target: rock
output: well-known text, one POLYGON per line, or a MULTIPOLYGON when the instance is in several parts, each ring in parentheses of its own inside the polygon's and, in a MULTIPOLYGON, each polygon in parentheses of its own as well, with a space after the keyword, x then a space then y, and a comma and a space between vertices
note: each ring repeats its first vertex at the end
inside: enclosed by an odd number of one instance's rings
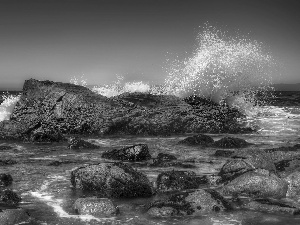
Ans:
POLYGON ((103 164, 92 165, 81 167, 76 169, 71 172, 71 182, 74 187, 79 189, 92 191, 96 191, 99 197, 148 197, 153 195, 154 193, 153 187, 147 177, 143 173, 135 171, 131 166, 121 163, 101 163, 103 164))
POLYGON ((174 155, 163 153, 159 153, 157 156, 157 160, 160 161, 168 161, 177 160, 177 159, 174 155))
POLYGON ((187 215, 203 215, 204 213, 224 211, 225 210, 231 209, 231 205, 217 192, 214 190, 205 190, 201 189, 194 191, 181 193, 173 195, 167 199, 155 201, 149 205, 147 213, 151 216, 158 217, 186 216, 187 215))
POLYGON ((191 171, 176 171, 172 171, 164 172, 158 175, 157 180, 157 190, 160 192, 172 191, 176 191, 188 189, 194 189, 198 188, 201 184, 206 184, 207 182, 206 178, 201 177, 197 177, 195 172, 191 171))
POLYGON ((282 202, 278 200, 274 199, 257 199, 255 200, 250 202, 243 206, 244 209, 248 209, 252 210, 265 212, 270 213, 282 213, 296 215, 300 214, 300 207, 294 204, 282 202))
POLYGON ((73 149, 79 149, 83 148, 88 149, 97 149, 101 147, 98 146, 93 144, 88 142, 88 141, 83 140, 77 137, 70 137, 68 140, 68 148, 73 149))
POLYGON ((21 203, 21 197, 20 197, 14 192, 10 190, 6 189, 0 192, 0 198, 1 202, 6 204, 7 205, 15 205, 19 204, 20 201, 21 203))
POLYGON ((82 86, 66 83, 29 79, 25 81, 20 99, 14 108, 9 120, 0 122, 0 139, 11 140, 19 139, 27 141, 59 141, 62 135, 71 135, 94 134, 98 135, 121 134, 138 135, 136 134, 149 135, 164 135, 188 133, 203 133, 207 132, 222 133, 250 132, 239 124, 237 119, 243 115, 237 111, 223 105, 219 105, 208 101, 200 106, 184 100, 178 97, 169 95, 154 95, 146 93, 125 93, 121 95, 110 98, 97 94, 82 86))
POLYGON ((178 144, 192 145, 209 146, 213 144, 214 142, 214 141, 210 136, 202 134, 197 134, 199 135, 193 135, 195 136, 188 137, 178 142, 178 144))
POLYGON ((290 175, 283 179, 287 182, 288 182, 288 188, 286 196, 292 198, 300 194, 300 172, 298 171, 291 173, 290 175))
POLYGON ((0 162, 0 166, 4 166, 17 164, 17 161, 10 159, 1 159, 0 162))
POLYGON ((299 158, 300 160, 300 152, 296 146, 295 148, 296 144, 295 146, 287 147, 282 147, 269 149, 265 149, 265 152, 269 154, 274 162, 274 163, 278 163, 282 161, 290 161, 299 158))
POLYGON ((3 225, 11 225, 22 224, 27 225, 25 224, 32 225, 37 223, 33 223, 32 219, 31 219, 29 214, 23 209, 6 209, 0 212, 0 224, 3 225))
POLYGON ((225 137, 221 139, 215 142, 214 142, 213 146, 215 147, 224 148, 241 148, 246 147, 250 145, 252 145, 251 144, 242 139, 238 138, 230 137, 225 137))
POLYGON ((128 146, 130 147, 125 147, 120 149, 116 149, 109 151, 104 152, 101 157, 104 158, 116 160, 133 161, 141 161, 151 159, 151 156, 149 152, 148 147, 146 144, 137 144, 139 145, 128 146))
POLYGON ((226 150, 216 150, 215 154, 212 156, 221 157, 229 157, 233 155, 234 153, 234 151, 226 150))
POLYGON ((240 150, 235 152, 231 157, 232 159, 228 160, 223 166, 220 171, 218 175, 222 177, 223 182, 227 182, 239 176, 244 173, 258 169, 264 169, 274 173, 276 173, 276 169, 274 164, 270 156, 262 150, 254 149, 247 149, 245 150, 240 150))
POLYGON ((285 198, 288 188, 288 183, 274 175, 265 170, 264 173, 260 172, 248 172, 236 178, 229 183, 222 187, 221 192, 223 194, 236 196, 240 195, 244 195, 257 198, 285 198))
POLYGON ((0 186, 4 186, 5 187, 11 185, 13 180, 12 176, 10 174, 6 174, 2 173, 1 175, 0 173, 0 186))
POLYGON ((195 168, 195 165, 190 164, 186 163, 179 162, 175 156, 168 154, 163 153, 159 153, 156 159, 153 159, 153 163, 149 164, 149 166, 154 167, 172 167, 189 168, 195 168))
POLYGON ((289 172, 293 172, 294 171, 300 167, 300 159, 291 159, 289 160, 283 160, 275 163, 275 166, 278 172, 281 172, 281 174, 284 174, 284 172, 289 173, 289 172))
POLYGON ((100 198, 90 197, 88 198, 80 198, 76 200, 73 206, 76 212, 81 215, 91 215, 99 217, 109 217, 117 215, 118 211, 118 209, 109 198, 100 198))

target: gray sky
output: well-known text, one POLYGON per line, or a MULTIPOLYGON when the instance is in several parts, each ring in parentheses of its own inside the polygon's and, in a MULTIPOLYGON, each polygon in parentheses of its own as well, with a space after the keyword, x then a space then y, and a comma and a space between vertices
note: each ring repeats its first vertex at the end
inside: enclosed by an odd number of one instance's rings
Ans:
POLYGON ((167 0, 30 0, 23 1, 14 0, 0 0, 0 89, 21 89, 25 79, 33 78, 68 82, 72 76, 80 77, 84 73, 88 84, 103 84, 112 82, 116 78, 116 74, 125 76, 127 80, 146 81, 157 83, 162 83, 167 74, 164 68, 169 54, 180 55, 190 51, 194 48, 196 36, 206 22, 221 29, 247 35, 250 39, 254 39, 264 43, 278 61, 280 65, 280 72, 284 75, 275 82, 291 83, 300 82, 300 15, 299 11, 300 1, 296 0, 167 0))

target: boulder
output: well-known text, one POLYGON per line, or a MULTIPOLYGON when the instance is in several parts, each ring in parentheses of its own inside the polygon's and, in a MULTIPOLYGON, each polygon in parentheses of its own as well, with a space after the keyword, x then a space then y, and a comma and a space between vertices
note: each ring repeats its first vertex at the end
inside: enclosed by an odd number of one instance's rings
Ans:
POLYGON ((288 188, 288 183, 285 181, 279 178, 275 175, 266 170, 262 171, 253 171, 245 173, 238 177, 233 180, 221 188, 221 194, 236 196, 243 195, 258 198, 285 198, 288 188))
POLYGON ((214 142, 214 141, 210 136, 202 134, 197 134, 199 135, 193 135, 195 136, 188 137, 178 142, 178 144, 193 145, 205 146, 209 146, 213 144, 214 142))
POLYGON ((92 191, 96 191, 99 197, 148 197, 153 195, 154 193, 153 187, 147 177, 142 173, 137 171, 130 166, 123 163, 101 163, 103 164, 91 165, 77 168, 71 172, 71 182, 74 187, 84 190, 92 191))
POLYGON ((87 141, 83 140, 77 137, 70 137, 68 140, 68 148, 73 149, 83 149, 81 148, 90 149, 97 149, 101 147, 97 145, 92 144, 87 141))
POLYGON ((258 211, 270 213, 282 213, 287 214, 296 215, 300 214, 300 209, 299 205, 294 204, 280 201, 276 199, 257 199, 255 200, 250 202, 244 205, 243 208, 245 209, 258 211))
POLYGON ((206 178, 204 177, 198 177, 195 172, 191 171, 176 171, 172 171, 164 172, 158 175, 157 180, 157 190, 160 192, 172 191, 176 191, 188 189, 194 189, 198 188, 201 184, 206 184, 207 182, 206 178))
POLYGON ((19 195, 17 194, 11 190, 7 189, 3 190, 1 190, 0 193, 0 198, 1 202, 5 204, 6 205, 15 205, 19 204, 20 201, 21 203, 21 197, 17 196, 19 195))
POLYGON ((223 177, 222 178, 223 182, 227 182, 239 176, 244 173, 258 169, 262 169, 267 170, 273 173, 276 173, 276 169, 274 164, 270 156, 262 150, 254 149, 247 149, 245 150, 240 150, 235 152, 231 157, 233 159, 230 159, 224 164, 219 173, 219 176, 223 177))
POLYGON ((126 147, 119 149, 115 149, 108 151, 104 152, 101 157, 104 158, 116 160, 131 161, 141 161, 151 159, 151 156, 149 152, 148 147, 146 144, 139 144, 127 147, 126 147))
POLYGON ((219 140, 215 142, 214 142, 213 146, 215 147, 222 148, 241 148, 246 147, 252 144, 250 143, 249 143, 244 140, 239 138, 229 137, 224 137, 219 140))
POLYGON ((282 175, 280 176, 284 176, 284 174, 290 173, 294 171, 300 167, 300 159, 291 159, 287 160, 283 160, 275 163, 276 170, 282 175))
POLYGON ((213 156, 220 157, 229 157, 233 155, 234 153, 234 151, 226 150, 216 150, 216 151, 213 156))
POLYGON ((38 225, 38 223, 34 223, 29 214, 23 209, 5 209, 0 212, 0 224, 3 225, 11 225, 22 224, 26 225, 27 224, 34 225, 34 224, 38 225))
POLYGON ((231 209, 231 205, 215 190, 206 190, 200 189, 195 191, 180 193, 173 195, 167 199, 155 201, 149 205, 147 214, 154 217, 170 217, 175 216, 198 215, 202 215, 211 212, 217 212, 231 209))
POLYGON ((156 160, 161 161, 167 161, 178 160, 176 159, 178 158, 173 155, 165 153, 159 153, 157 156, 156 160))
POLYGON ((274 162, 274 163, 278 163, 282 161, 290 161, 299 158, 300 160, 300 154, 299 147, 298 149, 296 144, 295 146, 281 147, 269 149, 265 149, 265 152, 268 153, 274 162))
POLYGON ((189 168, 195 168, 195 165, 190 164, 188 163, 184 163, 179 161, 178 162, 176 157, 172 155, 164 153, 159 153, 156 159, 153 159, 153 162, 148 166, 155 167, 172 167, 189 168))
POLYGON ((292 198, 300 194, 300 172, 298 171, 291 173, 290 175, 283 179, 287 182, 288 182, 288 188, 286 196, 292 198))
POLYGON ((118 214, 118 209, 109 198, 100 198, 90 197, 88 198, 80 198, 76 200, 73 206, 76 212, 81 215, 92 215, 98 217, 109 217, 114 216, 118 214))

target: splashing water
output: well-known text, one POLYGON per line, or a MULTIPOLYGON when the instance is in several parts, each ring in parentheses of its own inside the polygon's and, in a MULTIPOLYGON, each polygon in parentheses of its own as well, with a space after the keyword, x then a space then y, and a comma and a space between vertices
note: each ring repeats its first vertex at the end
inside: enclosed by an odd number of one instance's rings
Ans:
MULTIPOLYGON (((234 96, 239 94, 242 96, 247 93, 249 101, 249 96, 254 94, 258 91, 265 90, 271 83, 271 71, 274 65, 273 59, 270 54, 264 52, 262 45, 256 41, 252 41, 244 38, 233 37, 227 36, 222 32, 212 27, 208 26, 197 38, 198 46, 192 56, 182 61, 176 60, 172 61, 168 76, 165 81, 165 89, 167 93, 176 95, 182 97, 186 97, 192 95, 196 95, 210 99, 216 102, 227 101, 232 104, 235 101, 234 96)), ((236 104, 242 99, 240 97, 236 104)))
POLYGON ((4 100, 1 104, 0 107, 0 122, 4 120, 9 120, 10 118, 11 113, 12 113, 14 108, 16 104, 19 100, 21 95, 9 95, 7 94, 2 96, 4 100))

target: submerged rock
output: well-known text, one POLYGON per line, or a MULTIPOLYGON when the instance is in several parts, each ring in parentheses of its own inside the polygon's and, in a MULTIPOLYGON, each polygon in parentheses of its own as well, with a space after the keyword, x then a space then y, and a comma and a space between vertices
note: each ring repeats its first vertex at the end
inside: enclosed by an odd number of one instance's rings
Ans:
POLYGON ((276 175, 272 174, 265 170, 265 171, 252 172, 248 172, 236 178, 221 188, 221 193, 227 195, 231 195, 235 196, 244 195, 257 198, 285 198, 288 188, 288 183, 285 181, 277 177, 276 175))
POLYGON ((169 217, 176 216, 197 215, 201 215, 204 213, 224 211, 225 210, 231 209, 231 205, 217 192, 213 190, 208 190, 198 189, 200 190, 190 192, 186 192, 173 195, 167 199, 155 201, 151 203, 148 209, 147 213, 152 216, 157 217, 169 217))
POLYGON ((176 157, 172 155, 163 153, 159 153, 156 159, 153 159, 153 162, 148 166, 155 167, 172 167, 189 168, 195 168, 195 165, 190 164, 188 163, 184 163, 179 161, 178 162, 176 157))
POLYGON ((197 134, 199 135, 193 135, 195 136, 188 137, 178 142, 178 144, 192 145, 209 146, 213 144, 214 142, 214 141, 210 136, 202 134, 197 134))
POLYGON ((172 191, 176 191, 188 189, 194 189, 198 188, 201 184, 206 184, 207 182, 206 178, 204 177, 198 177, 195 172, 191 171, 176 171, 172 171, 164 172, 158 175, 157 180, 157 190, 160 192, 172 191))
POLYGON ((17 161, 10 159, 1 159, 0 162, 0 166, 4 166, 17 164, 17 161))
POLYGON ((119 149, 115 149, 108 151, 104 152, 101 157, 104 158, 116 160, 136 161, 141 161, 151 159, 151 156, 149 152, 148 147, 146 144, 137 144, 139 145, 135 145, 127 147, 126 147, 119 149))
POLYGON ((246 147, 252 144, 250 143, 249 143, 244 140, 239 138, 229 137, 225 137, 221 139, 215 142, 214 142, 213 146, 215 147, 224 148, 241 148, 246 147))
POLYGON ((97 191, 97 194, 101 197, 148 197, 154 194, 154 190, 150 182, 146 176, 142 173, 137 171, 130 166, 122 163, 101 163, 103 164, 92 165, 81 167, 76 169, 71 172, 71 182, 74 187, 79 189, 93 191, 97 191))
POLYGON ((68 148, 73 149, 79 149, 83 148, 94 149, 101 148, 98 146, 93 144, 88 142, 88 141, 83 140, 77 137, 70 137, 68 140, 68 148))
POLYGON ((10 174, 6 174, 2 173, 1 175, 0 173, 0 186, 4 186, 5 187, 11 185, 13 180, 12 176, 10 174))
POLYGON ((76 212, 81 215, 91 215, 99 217, 109 217, 114 216, 118 214, 118 209, 109 198, 102 198, 90 197, 88 198, 80 198, 76 200, 73 206, 76 212))
POLYGON ((27 225, 25 224, 36 225, 34 224, 38 225, 38 223, 35 223, 27 212, 23 209, 5 209, 0 212, 0 224, 3 225, 13 225, 22 224, 27 225))
POLYGON ((295 204, 284 202, 274 199, 257 199, 255 200, 250 202, 243 206, 244 209, 248 209, 252 210, 265 212, 272 213, 282 213, 295 215, 299 215, 300 213, 300 209, 299 205, 295 205, 295 204))

